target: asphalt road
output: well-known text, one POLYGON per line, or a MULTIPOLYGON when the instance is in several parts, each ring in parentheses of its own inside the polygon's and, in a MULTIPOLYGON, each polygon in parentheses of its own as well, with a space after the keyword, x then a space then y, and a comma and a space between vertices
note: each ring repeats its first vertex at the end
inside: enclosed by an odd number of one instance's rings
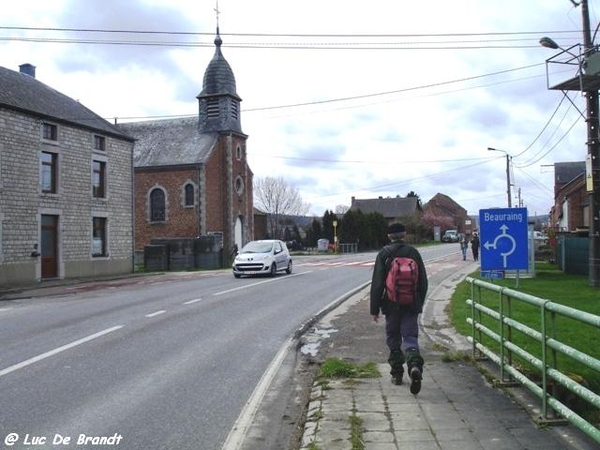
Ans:
MULTIPOLYGON (((229 271, 137 278, 128 282, 66 287, 59 294, 0 302, 0 445, 9 448, 103 448, 114 446, 123 449, 220 449, 268 367, 301 326, 343 294, 370 280, 374 253, 333 257, 301 257, 294 260, 294 274, 267 278, 234 279, 229 271)), ((458 248, 440 246, 423 250, 424 259, 433 259, 458 248)))

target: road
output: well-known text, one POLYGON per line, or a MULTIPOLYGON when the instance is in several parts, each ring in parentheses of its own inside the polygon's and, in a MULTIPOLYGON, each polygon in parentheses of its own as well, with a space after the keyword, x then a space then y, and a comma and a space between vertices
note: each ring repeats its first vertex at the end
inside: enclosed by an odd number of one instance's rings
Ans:
MULTIPOLYGON (((220 449, 268 366, 299 328, 335 299, 370 280, 374 253, 366 254, 294 258, 294 274, 267 278, 234 278, 229 271, 136 278, 135 281, 71 287, 58 295, 0 302, 0 440, 7 448, 105 448, 111 444, 124 449, 220 449)), ((444 245, 422 249, 423 258, 428 261, 459 250, 456 246, 444 245)))

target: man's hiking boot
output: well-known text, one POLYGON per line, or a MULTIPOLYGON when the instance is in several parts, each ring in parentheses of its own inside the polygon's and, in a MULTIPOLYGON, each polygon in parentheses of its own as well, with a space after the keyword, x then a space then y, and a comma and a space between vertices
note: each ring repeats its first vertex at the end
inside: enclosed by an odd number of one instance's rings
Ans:
POLYGON ((403 371, 401 372, 392 373, 392 384, 397 385, 402 385, 403 381, 403 371))
POLYGON ((409 374, 411 381, 410 387, 410 391, 414 396, 420 392, 421 388, 422 373, 420 368, 414 365, 410 370, 409 374))

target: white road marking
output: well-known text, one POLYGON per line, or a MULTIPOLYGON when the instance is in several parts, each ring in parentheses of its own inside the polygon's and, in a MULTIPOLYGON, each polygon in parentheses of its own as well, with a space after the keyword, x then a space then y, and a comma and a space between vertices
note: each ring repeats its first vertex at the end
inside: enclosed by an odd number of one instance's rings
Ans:
POLYGON ((73 342, 54 349, 29 359, 0 370, 0 377, 20 369, 67 350, 105 335, 122 328, 122 326, 115 326, 88 336, 73 342))
POLYGON ((166 313, 166 310, 161 310, 145 315, 145 317, 150 318, 166 313))
POLYGON ((7 307, 5 308, 0 308, 0 313, 2 312, 9 311, 14 308, 10 307, 7 307))
POLYGON ((312 272, 308 271, 306 272, 292 274, 266 280, 234 288, 214 293, 213 295, 217 296, 236 291, 240 290, 245 289, 267 283, 283 280, 298 276, 307 274, 312 272))
POLYGON ((190 300, 183 303, 183 304, 188 305, 196 303, 201 301, 202 300, 201 298, 197 298, 197 299, 190 300))

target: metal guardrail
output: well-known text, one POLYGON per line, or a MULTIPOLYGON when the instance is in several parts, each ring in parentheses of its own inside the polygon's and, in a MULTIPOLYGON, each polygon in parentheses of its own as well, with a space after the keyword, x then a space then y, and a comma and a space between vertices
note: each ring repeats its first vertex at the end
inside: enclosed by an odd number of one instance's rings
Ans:
POLYGON ((600 396, 557 368, 557 356, 560 354, 600 374, 600 360, 573 347, 557 340, 557 316, 561 316, 577 322, 580 326, 590 326, 600 331, 600 316, 595 315, 471 277, 466 277, 467 282, 471 284, 471 298, 466 301, 471 308, 471 316, 466 320, 471 326, 472 332, 468 339, 473 345, 473 357, 478 352, 486 356, 500 367, 501 382, 517 380, 541 399, 541 415, 540 422, 550 424, 554 423, 549 414, 550 408, 563 419, 569 422, 600 444, 600 429, 586 420, 562 402, 556 396, 557 383, 574 396, 600 409, 600 396), (514 318, 515 303, 521 310, 526 304, 539 309, 540 317, 539 330, 534 329, 514 318), (513 339, 513 331, 517 331, 541 347, 541 359, 518 346, 513 339), (541 375, 541 384, 537 383, 525 375, 513 361, 515 355, 530 364, 541 375), (482 303, 482 292, 485 290, 498 293, 498 302, 491 308, 482 303), (486 336, 497 344, 497 351, 484 344, 486 336), (482 323, 483 319, 496 325, 496 332, 482 323))

